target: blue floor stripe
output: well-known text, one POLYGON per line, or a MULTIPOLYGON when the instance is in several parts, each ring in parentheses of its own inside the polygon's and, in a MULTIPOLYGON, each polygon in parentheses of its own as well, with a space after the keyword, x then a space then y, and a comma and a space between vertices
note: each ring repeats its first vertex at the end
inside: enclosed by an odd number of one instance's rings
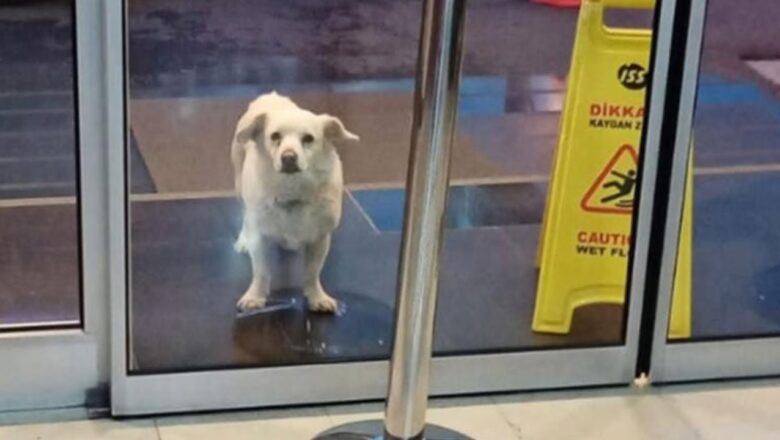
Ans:
POLYGON ((405 191, 398 189, 389 189, 387 190, 353 191, 352 195, 358 203, 367 214, 377 229, 383 232, 401 231, 403 223, 403 217, 405 198, 405 191))
POLYGON ((698 92, 698 101, 699 105, 727 105, 750 104, 757 104, 765 102, 766 98, 762 91, 753 84, 741 83, 734 83, 732 84, 700 84, 698 92))
POLYGON ((700 81, 697 96, 697 105, 702 106, 725 106, 734 107, 734 112, 739 112, 739 106, 751 106, 758 107, 770 114, 775 119, 780 121, 780 102, 755 84, 743 82, 727 82, 720 80, 713 82, 716 79, 709 76, 708 82, 700 81))
MULTIPOLYGON (((248 99, 271 90, 275 90, 283 94, 291 94, 304 92, 319 93, 337 93, 412 92, 414 88, 414 78, 402 78, 400 79, 372 80, 362 80, 327 83, 317 83, 238 85, 197 86, 186 91, 186 96, 201 97, 243 97, 248 99)), ((503 114, 506 108, 507 82, 505 78, 494 76, 465 76, 461 82, 459 101, 459 114, 468 115, 503 114)), ((132 95, 136 98, 151 97, 173 97, 181 95, 185 90, 177 88, 171 88, 164 90, 157 90, 152 93, 144 93, 132 95)))

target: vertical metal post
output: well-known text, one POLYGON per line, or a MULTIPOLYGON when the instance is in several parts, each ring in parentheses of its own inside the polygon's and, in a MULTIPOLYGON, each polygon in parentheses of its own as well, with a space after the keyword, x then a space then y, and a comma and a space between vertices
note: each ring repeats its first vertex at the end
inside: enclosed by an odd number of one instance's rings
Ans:
POLYGON ((395 336, 392 354, 388 393, 383 433, 369 422, 337 429, 317 437, 321 439, 380 438, 399 440, 431 438, 462 439, 466 436, 438 427, 426 428, 425 419, 427 406, 440 255, 446 210, 452 146, 456 121, 466 0, 424 0, 418 60, 409 168, 407 179, 407 196, 397 295, 395 336))
POLYGON ((407 196, 396 311, 397 315, 385 423, 386 433, 393 437, 403 439, 416 438, 423 432, 427 405, 440 254, 446 210, 446 199, 450 172, 451 154, 457 111, 462 49, 462 39, 465 14, 465 0, 425 0, 419 54, 415 104, 407 187, 407 196))

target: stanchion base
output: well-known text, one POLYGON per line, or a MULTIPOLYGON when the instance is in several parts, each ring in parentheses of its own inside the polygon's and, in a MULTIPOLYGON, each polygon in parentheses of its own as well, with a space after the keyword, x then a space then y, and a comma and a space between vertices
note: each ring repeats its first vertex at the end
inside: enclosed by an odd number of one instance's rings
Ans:
POLYGON ((386 435, 384 431, 384 422, 381 420, 371 420, 345 424, 329 430, 316 436, 313 440, 474 440, 473 438, 455 431, 435 425, 428 424, 425 429, 424 435, 413 439, 400 439, 393 436, 386 435))

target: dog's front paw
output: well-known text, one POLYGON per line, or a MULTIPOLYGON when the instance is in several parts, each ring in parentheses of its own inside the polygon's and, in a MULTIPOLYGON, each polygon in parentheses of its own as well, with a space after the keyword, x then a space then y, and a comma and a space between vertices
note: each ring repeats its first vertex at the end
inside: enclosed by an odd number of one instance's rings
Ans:
POLYGON ((250 289, 241 297, 237 303, 238 310, 243 312, 258 309, 264 307, 266 303, 266 297, 260 295, 252 289, 250 289))
POLYGON ((309 309, 314 312, 327 313, 335 313, 338 308, 338 302, 333 298, 324 292, 319 291, 315 294, 307 295, 308 305, 309 309))

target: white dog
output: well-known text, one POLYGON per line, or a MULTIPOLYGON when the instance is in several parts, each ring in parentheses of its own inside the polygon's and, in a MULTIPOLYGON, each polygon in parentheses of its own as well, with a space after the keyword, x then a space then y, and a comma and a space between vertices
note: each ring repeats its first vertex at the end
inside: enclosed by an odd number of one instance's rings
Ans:
POLYGON ((231 157, 234 168, 236 191, 244 206, 243 225, 236 244, 236 250, 249 253, 252 262, 253 276, 250 286, 236 304, 243 311, 259 308, 265 305, 270 290, 270 276, 266 252, 270 245, 280 245, 288 250, 302 251, 305 265, 304 293, 310 310, 320 312, 336 312, 337 302, 322 288, 320 275, 329 250, 331 235, 341 220, 343 181, 341 162, 333 143, 342 140, 359 141, 358 136, 348 131, 337 117, 325 114, 316 114, 300 108, 290 99, 273 92, 261 96, 253 101, 238 122, 231 150, 231 157))

